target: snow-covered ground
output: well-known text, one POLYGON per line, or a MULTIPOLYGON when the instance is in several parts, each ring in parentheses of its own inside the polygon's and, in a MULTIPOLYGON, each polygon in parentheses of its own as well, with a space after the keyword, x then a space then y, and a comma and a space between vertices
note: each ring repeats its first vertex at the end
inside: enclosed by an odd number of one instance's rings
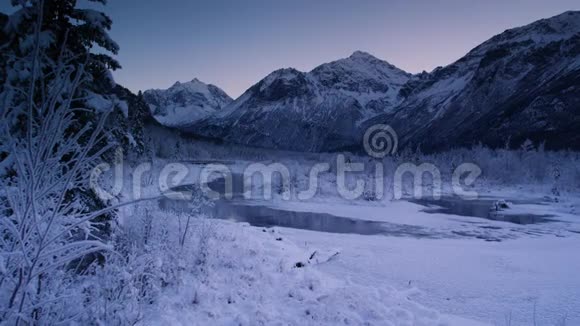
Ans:
MULTIPOLYGON (((278 231, 284 236, 300 243, 306 248, 332 248, 341 253, 339 259, 320 268, 329 274, 356 284, 369 286, 389 283, 398 289, 417 288, 418 292, 412 299, 444 313, 454 314, 504 326, 507 317, 512 320, 512 325, 531 325, 535 319, 538 325, 559 325, 563 320, 568 325, 580 324, 580 286, 578 250, 580 243, 580 234, 572 232, 552 233, 548 222, 544 227, 536 225, 509 225, 512 223, 488 221, 494 226, 503 228, 545 230, 547 234, 512 231, 519 236, 501 242, 487 241, 476 238, 442 238, 438 239, 322 233, 287 228, 278 231)), ((331 213, 340 216, 360 216, 367 219, 381 216, 383 221, 427 226, 437 231, 450 228, 453 223, 458 226, 473 218, 422 213, 414 204, 397 202, 390 206, 371 207, 324 205, 301 206, 301 210, 331 213), (383 218, 387 215, 394 218, 383 218)))
MULTIPOLYGON (((192 276, 183 280, 183 285, 173 291, 166 292, 158 308, 147 313, 144 319, 147 325, 360 325, 485 325, 465 318, 443 314, 417 303, 412 297, 420 292, 414 287, 396 289, 392 280, 383 280, 377 283, 363 282, 352 274, 358 270, 345 268, 345 251, 336 252, 327 242, 319 246, 311 244, 309 239, 318 235, 285 230, 257 228, 244 224, 225 221, 214 221, 216 234, 211 243, 207 272, 200 283, 199 276, 192 276)), ((363 273, 359 276, 364 278, 367 273, 363 273)))
MULTIPOLYGON (((279 226, 269 227, 255 226, 230 220, 214 220, 216 233, 211 242, 207 273, 200 282, 199 275, 184 278, 183 286, 165 292, 159 307, 147 313, 145 324, 301 325, 305 324, 388 325, 580 325, 580 262, 577 251, 580 246, 580 219, 577 209, 580 205, 577 194, 568 192, 559 196, 557 201, 550 194, 550 185, 511 186, 483 183, 476 190, 487 200, 507 199, 509 207, 500 214, 546 216, 547 222, 531 224, 518 224, 472 216, 463 216, 436 211, 434 206, 404 200, 350 201, 341 198, 330 189, 334 181, 329 175, 321 175, 321 195, 308 201, 282 200, 276 193, 273 200, 236 200, 215 204, 267 207, 269 213, 324 214, 356 220, 381 222, 399 228, 409 228, 414 232, 396 232, 373 235, 323 232, 279 226)), ((213 159, 204 156, 201 161, 181 160, 191 171, 182 184, 196 183, 200 169, 213 159)), ((215 162, 228 165, 236 175, 254 161, 221 155, 215 162)), ((290 157, 283 160, 293 173, 306 171, 303 160, 290 157)), ((256 161, 273 162, 276 158, 269 158, 256 161)), ((160 167, 166 162, 162 160, 154 163, 160 167)))

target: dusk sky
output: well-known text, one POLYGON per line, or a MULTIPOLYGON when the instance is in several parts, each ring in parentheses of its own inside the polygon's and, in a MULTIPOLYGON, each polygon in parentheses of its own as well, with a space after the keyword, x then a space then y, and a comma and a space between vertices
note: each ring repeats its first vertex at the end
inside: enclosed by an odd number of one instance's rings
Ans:
MULTIPOLYGON (((519 26, 569 10, 580 10, 579 0, 464 1, 456 0, 434 1, 315 1, 307 0, 285 1, 244 1, 140 0, 110 0, 104 11, 114 20, 111 36, 122 46, 118 58, 124 68, 114 74, 117 82, 135 91, 153 88, 167 88, 177 81, 188 81, 194 78, 219 86, 234 98, 275 69, 287 67, 308 71, 320 64, 348 56, 356 50, 366 51, 409 72, 415 73, 451 63, 488 38, 509 28, 519 26)), ((6 11, 8 0, 0 8, 6 11)))

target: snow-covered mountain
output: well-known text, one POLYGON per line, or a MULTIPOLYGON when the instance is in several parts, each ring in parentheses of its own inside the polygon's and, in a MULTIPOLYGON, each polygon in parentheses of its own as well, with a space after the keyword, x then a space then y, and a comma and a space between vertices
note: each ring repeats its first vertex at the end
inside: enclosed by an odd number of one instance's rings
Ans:
POLYGON ((580 56, 580 12, 567 12, 548 19, 543 19, 526 26, 508 30, 488 40, 451 65, 438 68, 431 73, 414 76, 401 90, 405 100, 396 109, 366 121, 362 127, 367 127, 377 123, 387 123, 395 129, 399 136, 400 144, 419 145, 426 151, 462 146, 468 146, 481 142, 490 146, 503 146, 507 144, 515 148, 529 138, 537 143, 545 141, 548 148, 580 148, 580 56))
POLYGON ((411 75, 385 61, 379 59, 365 52, 356 51, 348 58, 321 65, 310 72, 320 84, 331 89, 336 90, 345 95, 353 97, 362 106, 367 110, 367 115, 388 112, 403 100, 399 95, 400 88, 410 79, 411 75))
POLYGON ((209 137, 221 138, 227 141, 255 146, 306 151, 334 150, 354 146, 359 123, 364 120, 390 110, 400 102, 399 91, 411 75, 384 61, 362 52, 356 52, 350 57, 322 65, 307 73, 290 68, 275 71, 253 86, 222 111, 182 129, 209 137))
POLYGON ((207 117, 222 109, 233 100, 221 89, 213 85, 204 83, 195 78, 192 81, 184 83, 177 82, 167 90, 154 89, 145 91, 143 96, 149 107, 154 118, 163 125, 170 127, 179 127, 190 124, 207 117))

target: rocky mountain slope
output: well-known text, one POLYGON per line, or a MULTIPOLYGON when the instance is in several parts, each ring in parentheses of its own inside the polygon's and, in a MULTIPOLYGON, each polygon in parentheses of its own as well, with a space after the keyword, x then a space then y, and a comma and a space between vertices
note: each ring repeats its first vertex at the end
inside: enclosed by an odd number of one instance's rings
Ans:
POLYGON ((480 142, 493 147, 504 146, 518 147, 528 138, 537 144, 545 141, 548 148, 580 148, 580 56, 580 12, 567 12, 554 17, 538 21, 526 26, 508 30, 488 40, 451 65, 412 78, 402 90, 405 99, 395 110, 380 115, 365 122, 363 128, 379 123, 389 124, 397 131, 401 145, 419 145, 427 151, 463 146, 469 146, 480 142))

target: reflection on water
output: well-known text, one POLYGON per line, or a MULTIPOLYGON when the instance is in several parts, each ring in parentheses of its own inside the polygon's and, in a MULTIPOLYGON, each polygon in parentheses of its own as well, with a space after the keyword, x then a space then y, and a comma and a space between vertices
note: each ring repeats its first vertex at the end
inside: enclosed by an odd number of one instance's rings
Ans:
MULTIPOLYGON (((422 211, 429 213, 437 213, 476 217, 492 220, 508 222, 521 225, 554 222, 553 216, 549 215, 521 214, 510 214, 508 210, 497 209, 495 204, 497 200, 489 199, 465 200, 458 197, 443 197, 439 200, 431 199, 413 199, 409 201, 428 207, 422 211)), ((518 204, 530 204, 533 202, 522 202, 518 204)))
POLYGON ((277 226, 332 233, 346 233, 366 235, 372 235, 381 234, 393 236, 428 237, 433 238, 437 235, 422 227, 379 222, 362 220, 336 216, 330 214, 320 213, 288 211, 262 206, 253 206, 245 205, 233 202, 222 201, 218 201, 214 208, 214 216, 223 219, 230 219, 236 221, 249 223, 251 225, 263 227, 270 227, 277 226))
MULTIPOLYGON (((265 206, 253 205, 242 197, 243 186, 241 175, 233 175, 233 184, 234 200, 228 200, 222 199, 215 201, 211 207, 202 208, 202 212, 212 217, 240 222, 245 222, 258 227, 272 227, 276 226, 323 232, 349 234, 401 236, 423 238, 470 237, 483 239, 487 241, 502 241, 489 233, 498 230, 492 227, 484 228, 480 231, 468 231, 452 230, 452 232, 438 231, 420 226, 371 221, 337 216, 324 213, 302 212, 284 210, 265 206)), ((477 217, 492 220, 504 221, 519 224, 528 224, 543 223, 552 221, 551 216, 527 214, 506 214, 501 210, 493 209, 495 201, 491 199, 465 200, 455 197, 444 197, 439 200, 425 199, 411 201, 427 207, 423 210, 428 213, 439 213, 477 217)), ((199 207, 195 207, 191 201, 177 200, 168 198, 164 198, 159 201, 159 208, 186 213, 199 212, 199 207)), ((207 184, 211 189, 223 195, 226 187, 224 179, 220 178, 207 184)), ((175 191, 186 191, 201 194, 199 187, 191 185, 185 185, 171 189, 175 191)), ((386 208, 383 214, 390 214, 386 208)))
MULTIPOLYGON (((233 182, 234 200, 228 200, 222 199, 215 201, 213 207, 206 207, 203 212, 215 218, 231 220, 239 222, 246 222, 253 226, 264 227, 272 227, 277 226, 322 232, 350 234, 404 236, 422 238, 434 238, 444 236, 422 227, 409 225, 387 223, 348 218, 322 213, 288 211, 264 206, 250 205, 244 201, 241 195, 242 189, 241 176, 234 175, 233 182)), ((179 200, 168 198, 161 198, 159 202, 159 207, 164 210, 169 210, 184 213, 192 213, 195 208, 191 201, 179 200)), ((224 179, 218 179, 208 184, 211 189, 223 195, 225 188, 224 179)), ((198 187, 190 185, 184 185, 171 189, 175 191, 196 192, 200 191, 198 187)))
MULTIPOLYGON (((264 206, 248 205, 241 201, 217 200, 212 207, 206 207, 203 212, 212 217, 240 222, 246 222, 253 226, 264 227, 272 227, 276 226, 332 233, 343 233, 367 235, 379 235, 402 236, 422 238, 433 238, 442 236, 422 227, 362 220, 336 216, 330 214, 320 213, 288 211, 264 206)), ((159 200, 159 207, 164 210, 168 210, 183 213, 192 213, 195 209, 192 203, 188 201, 163 198, 159 200)))
POLYGON ((214 216, 223 219, 228 219, 242 222, 246 222, 254 226, 265 227, 279 226, 325 232, 338 233, 352 233, 368 235, 379 234, 386 232, 380 223, 339 217, 327 214, 288 211, 280 210, 262 206, 250 206, 230 203, 221 201, 216 204, 214 211, 214 216))

